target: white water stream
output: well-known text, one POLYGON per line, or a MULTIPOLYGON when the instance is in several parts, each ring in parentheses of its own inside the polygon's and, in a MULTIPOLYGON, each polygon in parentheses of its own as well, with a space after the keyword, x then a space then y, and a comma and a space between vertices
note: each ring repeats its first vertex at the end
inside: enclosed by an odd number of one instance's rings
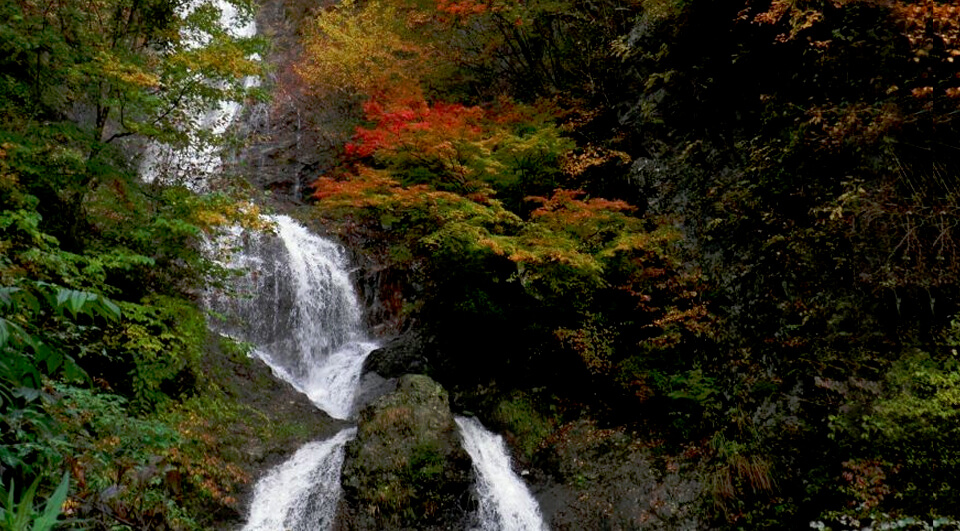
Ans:
POLYGON ((457 417, 456 422, 460 429, 465 449, 473 460, 473 468, 477 475, 478 482, 476 486, 479 502, 477 531, 545 531, 547 527, 543 521, 538 504, 523 482, 512 469, 508 451, 501 437, 489 431, 475 418, 457 417))
MULTIPOLYGON (((317 236, 286 215, 264 218, 275 226, 277 234, 234 231, 219 242, 219 247, 234 249, 231 266, 246 273, 235 283, 236 297, 210 296, 208 306, 232 318, 221 325, 224 332, 257 345, 254 354, 268 364, 279 376, 309 397, 317 406, 335 418, 346 419, 353 417, 354 397, 359 385, 363 361, 376 344, 366 338, 362 325, 360 307, 348 274, 346 257, 340 247, 317 236)), ((328 440, 311 442, 258 482, 245 531, 318 530, 332 528, 340 493, 339 480, 345 445, 354 436, 355 428, 347 428, 328 440)), ((502 438, 486 430, 475 418, 457 418, 466 451, 470 454, 477 477, 478 513, 475 517, 478 531, 541 531, 545 528, 537 503, 513 470, 502 438)))
POLYGON ((274 469, 257 483, 248 521, 243 531, 312 531, 332 528, 340 495, 340 477, 344 456, 344 445, 355 436, 355 428, 349 428, 328 439, 309 443, 300 448, 290 459, 274 469))
POLYGON ((219 248, 232 248, 235 252, 226 264, 246 274, 234 282, 235 296, 213 295, 208 301, 209 307, 230 317, 221 327, 225 333, 255 344, 255 355, 271 367, 275 373, 311 399, 316 406, 335 418, 349 419, 352 413, 354 396, 359 383, 363 361, 377 345, 366 337, 361 321, 360 306, 348 273, 346 257, 342 248, 312 233, 288 216, 278 215, 264 218, 276 228, 276 234, 238 231, 231 233, 218 243, 219 248))
MULTIPOLYGON (((213 248, 233 251, 227 265, 246 273, 234 283, 235 295, 210 294, 208 306, 229 317, 221 326, 223 332, 256 345, 254 355, 271 367, 278 376, 309 397, 314 404, 334 418, 351 419, 363 362, 377 344, 366 339, 361 320, 360 306, 348 274, 346 258, 342 248, 313 234, 288 216, 270 216, 264 218, 276 228, 276 234, 235 230, 220 239, 213 248)), ((291 458, 271 471, 257 483, 245 531, 312 531, 332 528, 340 495, 340 475, 346 443, 354 437, 356 429, 348 427, 329 439, 307 443, 291 458)))

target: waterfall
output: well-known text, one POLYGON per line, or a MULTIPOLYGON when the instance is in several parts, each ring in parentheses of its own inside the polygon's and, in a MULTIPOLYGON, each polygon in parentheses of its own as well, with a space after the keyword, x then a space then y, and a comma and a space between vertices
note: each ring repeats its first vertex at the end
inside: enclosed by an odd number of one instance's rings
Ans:
POLYGON ((360 307, 347 270, 347 260, 341 247, 313 234, 288 216, 277 215, 264 218, 276 227, 276 234, 232 232, 218 246, 239 249, 227 264, 246 274, 235 282, 238 295, 231 297, 213 295, 208 302, 210 307, 228 316, 229 320, 220 326, 225 333, 256 345, 254 353, 281 377, 307 396, 320 408, 334 418, 347 419, 351 416, 355 391, 359 383, 364 359, 377 345, 366 338, 361 321, 360 307))
MULTIPOLYGON (((139 168, 140 178, 146 182, 162 181, 184 183, 192 189, 199 191, 205 188, 209 177, 221 170, 222 164, 219 147, 200 141, 200 136, 194 131, 190 131, 188 146, 178 149, 163 143, 152 141, 146 146, 139 168)), ((197 130, 216 137, 221 137, 236 118, 242 107, 241 103, 234 101, 220 101, 215 107, 195 113, 194 119, 197 130)), ((250 38, 256 35, 257 29, 253 20, 241 21, 236 7, 225 0, 213 0, 212 4, 220 10, 219 25, 235 38, 250 38)), ((185 32, 182 36, 188 48, 197 48, 208 44, 211 39, 209 34, 198 32, 185 32)), ((180 6, 178 16, 185 17, 203 4, 206 0, 195 0, 180 6)), ((255 76, 246 76, 243 81, 243 89, 250 89, 260 85, 260 79, 255 76)), ((260 61, 259 55, 253 54, 250 59, 260 61)))
MULTIPOLYGON (((344 249, 314 234, 288 216, 264 216, 276 232, 230 231, 211 246, 211 252, 229 253, 225 264, 242 273, 233 283, 234 292, 229 296, 219 293, 209 294, 208 307, 228 317, 216 325, 225 333, 255 345, 254 355, 334 418, 347 419, 353 416, 354 398, 366 356, 377 346, 365 337, 359 303, 349 276, 344 249)), ((329 439, 307 443, 290 459, 271 471, 257 483, 245 531, 317 530, 332 529, 340 494, 340 473, 346 443, 355 436, 356 428, 348 428, 329 439)), ((476 419, 457 417, 465 449, 471 457, 478 480, 478 531, 541 531, 546 529, 536 501, 510 467, 510 460, 502 438, 486 430, 476 419)))
POLYGON ((465 449, 471 457, 478 481, 476 488, 479 502, 477 531, 542 531, 548 529, 543 521, 538 504, 523 482, 512 470, 509 456, 502 437, 486 430, 476 418, 458 417, 455 420, 461 431, 465 449))
MULTIPOLYGON (((232 293, 213 291, 207 294, 207 307, 223 316, 223 321, 210 323, 221 332, 254 345, 253 354, 325 412, 336 419, 351 419, 364 360, 376 346, 363 332, 361 310, 350 279, 344 249, 312 233, 287 215, 262 217, 276 232, 245 231, 237 226, 209 243, 209 252, 230 268, 241 273, 230 285, 232 293)), ((356 428, 348 428, 327 439, 308 443, 257 482, 247 522, 242 531, 312 531, 333 529, 341 491, 340 478, 346 444, 356 436, 356 428)), ((479 531, 545 530, 536 501, 511 469, 504 442, 474 419, 456 418, 478 477, 479 515, 479 531)), ((196 191, 205 190, 208 179, 222 168, 220 153, 214 148, 195 141, 198 135, 191 135, 191 143, 185 150, 158 143, 148 145, 139 169, 143 181, 183 182, 196 191)), ((222 102, 195 117, 200 130, 215 137, 223 135, 242 107, 236 102, 222 102)), ((235 8, 224 0, 213 0, 221 12, 221 25, 235 37, 252 37, 257 32, 253 22, 239 25, 235 8)), ((191 47, 203 46, 211 36, 200 33, 183 35, 191 47)), ((196 8, 201 0, 186 3, 181 16, 196 8)), ((244 79, 245 89, 259 84, 258 78, 244 79)), ((300 128, 298 111, 297 141, 299 149, 300 128)))
POLYGON ((257 483, 248 522, 242 531, 310 531, 330 529, 333 525, 340 493, 340 475, 344 457, 344 445, 355 436, 355 428, 348 428, 329 439, 306 444, 291 458, 274 469, 257 483))
MULTIPOLYGON (((227 318, 221 323, 214 323, 222 332, 255 345, 254 355, 264 361, 276 374, 309 397, 315 405, 335 418, 350 419, 364 359, 377 345, 365 338, 359 304, 348 273, 346 255, 341 247, 314 234, 288 216, 276 215, 262 218, 275 229, 275 233, 232 229, 211 244, 210 248, 228 266, 244 274, 232 282, 233 293, 211 292, 207 298, 207 306, 227 318)), ((340 495, 340 475, 346 443, 355 436, 356 428, 346 428, 331 438, 306 444, 291 458, 272 470, 257 483, 245 531, 312 531, 332 528, 340 495)))

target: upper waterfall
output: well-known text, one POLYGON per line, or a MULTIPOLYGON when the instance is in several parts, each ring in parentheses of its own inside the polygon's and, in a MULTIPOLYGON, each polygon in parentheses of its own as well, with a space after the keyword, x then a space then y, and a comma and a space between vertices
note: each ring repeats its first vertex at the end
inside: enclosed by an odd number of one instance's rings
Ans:
MULTIPOLYGON (((195 111, 191 119, 192 123, 186 125, 189 141, 185 147, 179 148, 153 140, 146 146, 139 168, 140 178, 146 182, 165 181, 181 182, 195 190, 204 190, 208 178, 223 168, 219 146, 200 140, 203 135, 211 135, 216 138, 221 137, 235 120, 242 107, 241 102, 222 100, 212 107, 195 111)), ((257 34, 257 26, 251 18, 242 18, 236 6, 225 0, 212 0, 212 4, 220 11, 219 25, 233 38, 251 38, 257 34)), ((185 32, 182 37, 188 48, 200 48, 212 40, 210 35, 201 31, 185 32)), ((194 0, 183 5, 179 10, 179 17, 185 17, 207 0, 194 0)), ((242 83, 244 90, 260 86, 260 79, 255 76, 246 76, 242 83)), ((260 61, 260 56, 254 53, 249 59, 260 61)))

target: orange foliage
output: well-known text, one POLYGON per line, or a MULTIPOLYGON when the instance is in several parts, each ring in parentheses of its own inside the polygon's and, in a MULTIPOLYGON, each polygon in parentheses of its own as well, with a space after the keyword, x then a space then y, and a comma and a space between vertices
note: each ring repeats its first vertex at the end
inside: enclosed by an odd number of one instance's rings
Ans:
POLYGON ((526 198, 530 201, 541 203, 542 206, 533 211, 531 216, 539 221, 546 221, 551 218, 555 218, 562 224, 580 221, 588 218, 605 217, 610 217, 611 213, 636 210, 636 208, 621 200, 611 200, 600 198, 589 199, 585 201, 577 198, 586 194, 581 190, 575 190, 557 189, 552 197, 548 198, 534 196, 526 198))
POLYGON ((841 107, 813 107, 807 111, 810 136, 822 147, 828 149, 837 149, 847 145, 868 145, 873 144, 890 134, 903 123, 904 118, 898 107, 890 104, 877 107, 862 103, 841 107))
POLYGON ((355 174, 345 177, 320 177, 313 185, 315 198, 325 201, 329 206, 348 206, 352 208, 374 208, 388 205, 392 208, 410 208, 440 201, 457 202, 463 201, 462 197, 452 193, 432 190, 428 185, 403 186, 385 172, 360 166, 355 174))
POLYGON ((482 14, 488 12, 491 8, 490 4, 481 1, 467 0, 455 1, 457 0, 437 0, 436 7, 438 12, 459 17, 467 17, 482 14))
POLYGON ((349 200, 354 206, 359 207, 375 206, 381 202, 375 198, 386 196, 394 196, 426 193, 430 190, 424 185, 413 186, 408 188, 403 187, 394 179, 384 172, 361 166, 359 166, 356 174, 343 177, 321 177, 313 184, 314 192, 314 197, 320 200, 349 200))
POLYGON ((529 106, 517 105, 509 101, 499 101, 489 109, 439 101, 429 103, 418 85, 400 84, 375 93, 363 106, 364 118, 371 126, 357 128, 353 139, 345 146, 346 154, 352 158, 363 158, 378 154, 390 154, 404 149, 419 150, 424 154, 428 155, 451 148, 451 142, 476 142, 498 135, 503 129, 523 125, 541 123, 550 110, 540 110, 529 106))
POLYGON ((588 145, 583 148, 565 154, 561 160, 561 167, 565 174, 573 177, 577 177, 582 175, 591 169, 598 168, 610 163, 617 163, 623 165, 631 164, 632 159, 628 154, 621 151, 612 150, 602 147, 594 145, 588 145))
MULTIPOLYGON (((513 10, 518 8, 523 9, 529 6, 515 0, 435 0, 435 6, 438 21, 448 24, 458 23, 464 25, 483 15, 513 10)), ((516 17, 515 25, 521 25, 522 21, 520 17, 516 17)))
POLYGON ((960 56, 960 7, 954 2, 939 3, 933 0, 922 0, 920 1, 894 4, 893 11, 902 27, 903 33, 909 41, 916 56, 914 60, 919 62, 921 58, 929 56, 931 51, 942 49, 942 55, 936 59, 952 63, 955 57, 960 56))
MULTIPOLYGON (((932 68, 947 68, 939 77, 954 85, 944 89, 944 95, 951 98, 960 94, 956 79, 960 74, 957 68, 960 64, 956 59, 960 54, 960 6, 955 2, 940 3, 933 0, 922 0, 913 2, 897 3, 893 5, 893 12, 901 27, 902 34, 907 38, 914 53, 913 62, 929 64, 932 68)), ((930 79, 924 79, 921 86, 912 89, 911 93, 915 98, 924 99, 934 96, 934 87, 929 85, 930 79)))
POLYGON ((358 127, 353 140, 346 145, 345 152, 349 157, 364 158, 379 152, 394 153, 401 149, 418 150, 425 155, 438 154, 453 149, 451 141, 461 140, 472 141, 479 140, 483 132, 480 122, 484 117, 484 111, 478 107, 466 107, 462 105, 439 102, 430 105, 418 94, 398 94, 394 93, 373 98, 364 104, 363 108, 366 119, 374 124, 371 128, 358 127))
MULTIPOLYGON (((775 25, 785 21, 790 25, 789 31, 780 34, 776 37, 776 41, 782 43, 795 39, 799 33, 809 28, 823 20, 823 12, 816 9, 801 9, 796 2, 789 0, 774 0, 767 11, 761 12, 752 17, 752 21, 757 24, 775 25)), ((741 15, 741 19, 749 19, 746 9, 741 15)))
POLYGON ((346 197, 360 197, 390 193, 399 183, 381 172, 361 170, 359 175, 354 178, 350 176, 329 177, 325 176, 318 179, 313 183, 314 197, 319 200, 334 199, 346 197))
POLYGON ((346 144, 344 153, 347 163, 361 163, 395 171, 400 175, 416 175, 409 181, 401 177, 402 182, 426 182, 439 188, 466 194, 478 191, 486 192, 491 185, 495 187, 516 178, 515 164, 519 161, 539 159, 544 164, 553 164, 551 158, 567 149, 568 144, 550 123, 548 113, 529 107, 501 101, 489 108, 440 101, 428 102, 419 89, 414 87, 403 90, 389 90, 376 95, 363 105, 366 125, 356 128, 353 138, 346 144))

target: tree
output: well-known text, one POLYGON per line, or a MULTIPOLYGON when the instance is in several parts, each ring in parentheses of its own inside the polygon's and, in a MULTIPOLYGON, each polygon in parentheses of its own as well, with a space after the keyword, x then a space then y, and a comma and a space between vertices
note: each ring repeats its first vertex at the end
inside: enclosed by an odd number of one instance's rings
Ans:
MULTIPOLYGON (((30 171, 21 171, 21 184, 41 200, 40 208, 49 225, 61 220, 55 234, 69 246, 79 246, 78 228, 83 226, 83 201, 87 193, 122 166, 117 144, 119 139, 136 136, 179 145, 211 139, 193 134, 202 111, 224 99, 245 98, 243 78, 257 73, 261 67, 249 56, 259 48, 257 39, 236 37, 220 25, 222 11, 213 1, 173 2, 162 0, 20 0, 0 5, 0 14, 6 22, 0 30, 0 67, 5 74, 0 81, 0 138, 30 171)), ((222 8, 237 11, 240 21, 252 16, 250 5, 238 0, 222 8)))
POLYGON ((403 184, 426 184, 438 189, 464 194, 495 194, 513 213, 524 214, 530 210, 523 199, 529 195, 548 193, 560 180, 561 157, 573 147, 573 142, 563 137, 549 114, 533 107, 502 101, 489 107, 469 106, 441 101, 429 102, 418 92, 377 95, 363 104, 366 125, 358 127, 352 140, 344 146, 346 164, 363 164, 390 170, 403 184))
MULTIPOLYGON (((49 118, 77 112, 85 129, 89 131, 94 154, 98 143, 109 143, 120 137, 137 134, 173 139, 182 136, 191 115, 222 99, 243 97, 242 78, 259 72, 259 64, 248 57, 258 48, 255 39, 234 37, 229 28, 221 27, 222 9, 236 10, 239 23, 252 16, 250 5, 237 1, 220 8, 211 1, 188 3, 153 0, 98 0, 94 2, 25 0, 6 4, 4 16, 9 22, 0 38, 0 45, 5 49, 3 93, 26 106, 26 118, 49 118)), ((6 119, 14 112, 8 107, 6 119)))
POLYGON ((434 47, 411 38, 405 25, 405 16, 393 6, 374 1, 360 5, 352 0, 347 0, 321 13, 315 21, 305 44, 305 61, 299 65, 298 71, 308 84, 318 91, 358 91, 367 95, 393 91, 400 87, 418 86, 422 76, 432 68, 431 63, 436 59, 434 47))

